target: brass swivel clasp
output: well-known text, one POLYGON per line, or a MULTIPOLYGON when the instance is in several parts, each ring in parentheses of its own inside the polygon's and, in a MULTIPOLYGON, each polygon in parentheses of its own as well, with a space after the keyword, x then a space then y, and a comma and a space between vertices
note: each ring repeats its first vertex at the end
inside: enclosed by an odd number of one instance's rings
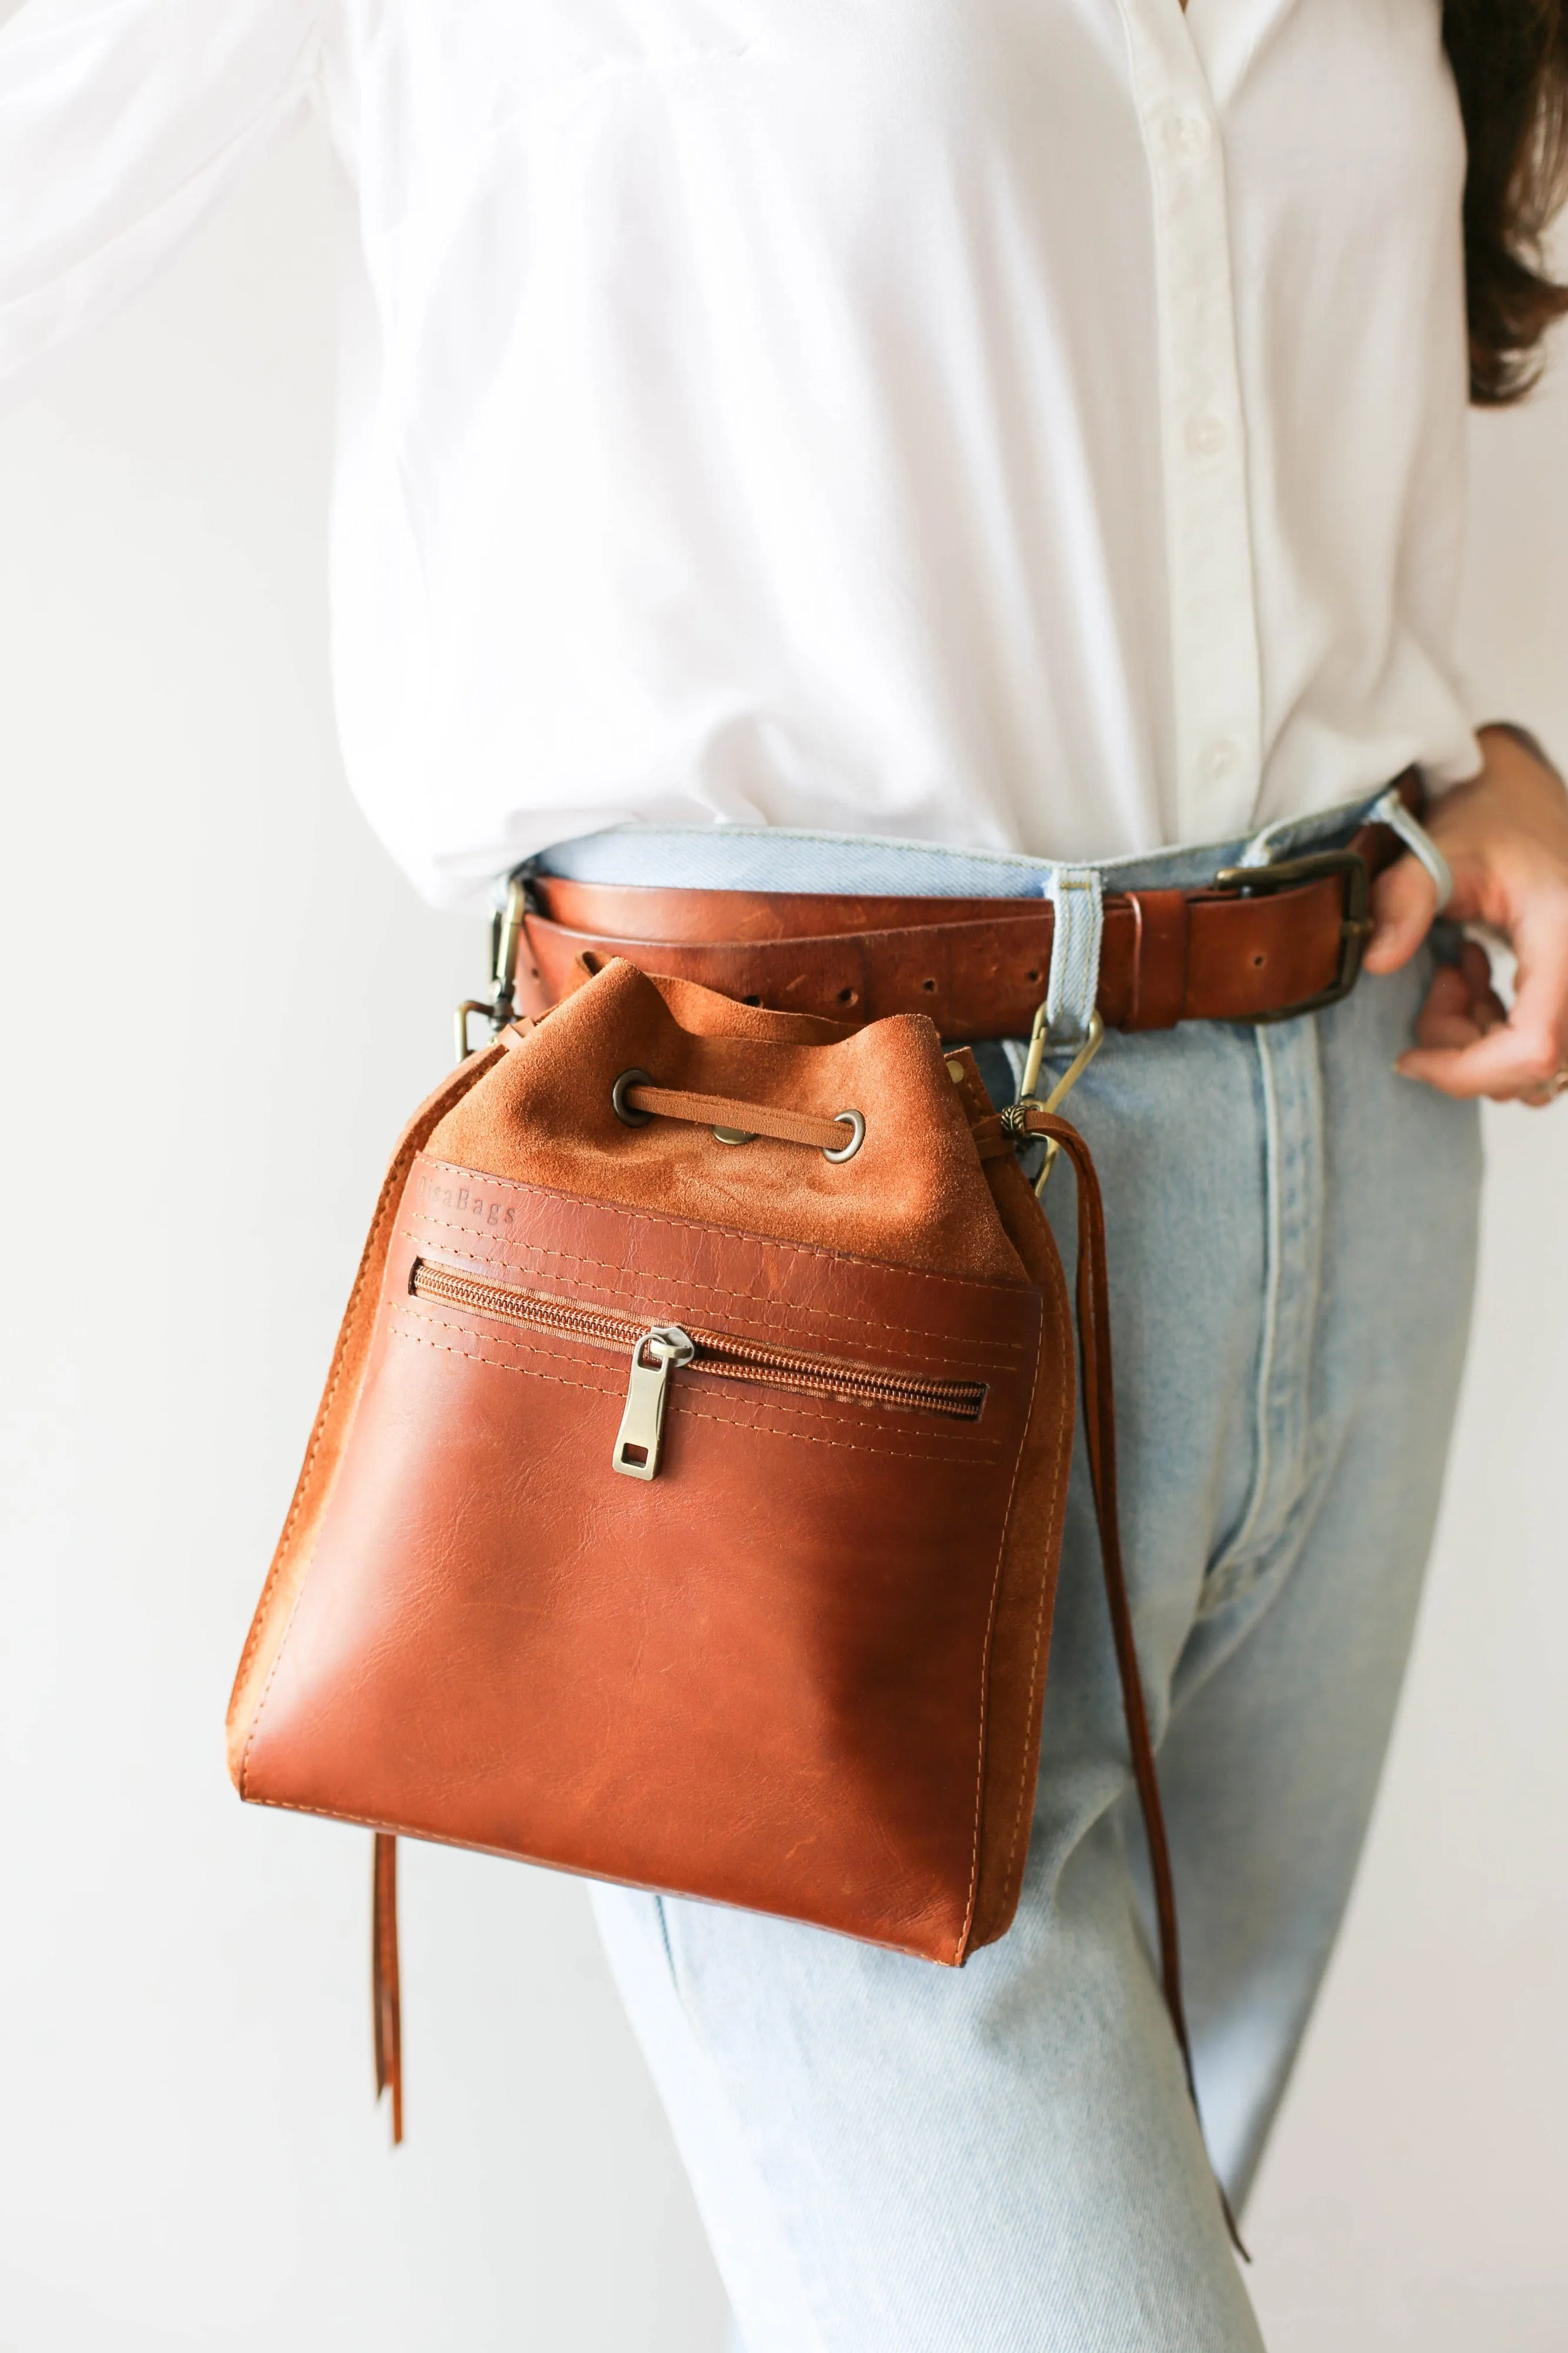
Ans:
POLYGON ((519 877, 510 881, 506 904, 492 913, 490 947, 491 997, 485 1000, 465 1000, 455 1010, 455 1040, 458 1063, 465 1061, 472 1050, 468 1036, 469 1016, 479 1014, 488 1017, 492 1039, 514 1018, 517 960, 526 911, 526 886, 519 877))
MULTIPOLYGON (((1064 1072, 1042 1102, 1037 1094, 1047 1043, 1047 1007, 1043 1001, 1035 1016, 1017 1100, 1012 1110, 1011 1127, 1008 1113, 1003 1113, 1004 1133, 1012 1132, 1022 1145, 1024 1116, 1031 1108, 1056 1114, 1093 1060, 1104 1040, 1105 1024, 1098 1008, 1091 1012, 1086 1038, 1064 1072)), ((1041 1198, 1060 1149, 1057 1140, 1047 1138, 1045 1159, 1034 1188, 1037 1198, 1041 1198)))

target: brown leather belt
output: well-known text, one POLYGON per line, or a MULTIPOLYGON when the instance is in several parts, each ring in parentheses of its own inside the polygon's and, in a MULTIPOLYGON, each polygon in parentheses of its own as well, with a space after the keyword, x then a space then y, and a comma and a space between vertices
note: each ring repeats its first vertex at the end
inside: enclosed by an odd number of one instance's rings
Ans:
MULTIPOLYGON (((606 885, 535 877, 518 960, 517 1003, 535 1017, 578 985, 583 968, 619 955, 653 973, 691 980, 740 1000, 858 1026, 896 1013, 925 1012, 952 1044, 1026 1036, 1044 995, 1050 961, 1054 911, 1046 900, 882 897, 606 885)), ((1267 1021, 1293 1017, 1339 1000, 1355 983, 1368 931, 1368 884, 1405 847, 1390 828, 1367 825, 1344 847, 1258 868, 1224 870, 1206 888, 1107 893, 1098 1005, 1107 1025, 1128 1029, 1164 1029, 1184 1019, 1267 1021)), ((1420 807, 1415 772, 1398 781, 1409 807, 1420 807)))

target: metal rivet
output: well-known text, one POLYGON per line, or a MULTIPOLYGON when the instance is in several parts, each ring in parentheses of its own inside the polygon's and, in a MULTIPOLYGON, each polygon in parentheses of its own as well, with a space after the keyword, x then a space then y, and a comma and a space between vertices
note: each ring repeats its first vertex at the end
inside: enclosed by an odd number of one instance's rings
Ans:
POLYGON ((965 1064, 959 1059, 954 1057, 946 1059, 946 1068, 949 1077, 955 1085, 963 1082, 966 1075, 965 1064))

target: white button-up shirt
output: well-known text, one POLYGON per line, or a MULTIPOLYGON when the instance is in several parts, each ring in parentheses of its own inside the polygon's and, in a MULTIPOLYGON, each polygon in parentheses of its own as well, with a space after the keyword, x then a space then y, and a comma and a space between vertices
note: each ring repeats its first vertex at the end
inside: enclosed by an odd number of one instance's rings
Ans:
POLYGON ((1369 789, 1415 759, 1440 786, 1479 765, 1453 655, 1462 540, 1467 365, 1460 214, 1465 151, 1435 0, 31 0, 0 34, 0 368, 13 373, 130 290, 204 216, 253 156, 313 104, 323 111, 342 168, 344 359, 332 548, 335 677, 349 777, 383 839, 428 894, 458 902, 535 847, 611 822, 765 822, 1084 859, 1225 837, 1369 789))

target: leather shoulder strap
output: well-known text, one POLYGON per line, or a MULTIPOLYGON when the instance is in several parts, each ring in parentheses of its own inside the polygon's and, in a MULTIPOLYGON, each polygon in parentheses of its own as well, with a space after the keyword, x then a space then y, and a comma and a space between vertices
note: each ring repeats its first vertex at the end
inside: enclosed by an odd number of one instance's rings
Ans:
MULTIPOLYGON (((1194 2109, 1197 2098, 1182 1988, 1178 1925, 1173 1869, 1120 1537, 1115 1419, 1107 1251, 1102 1196, 1088 1145, 1072 1124, 1037 1107, 1020 1105, 976 1123, 972 1133, 983 1160, 1006 1151, 1025 1137, 1053 1138, 1073 1164, 1079 1194, 1078 1321, 1086 1438, 1105 1587, 1132 1767, 1145 1831, 1156 1912, 1163 1989, 1194 2109)), ((1233 2244, 1249 2261, 1218 2175, 1215 2180, 1233 2244)))

